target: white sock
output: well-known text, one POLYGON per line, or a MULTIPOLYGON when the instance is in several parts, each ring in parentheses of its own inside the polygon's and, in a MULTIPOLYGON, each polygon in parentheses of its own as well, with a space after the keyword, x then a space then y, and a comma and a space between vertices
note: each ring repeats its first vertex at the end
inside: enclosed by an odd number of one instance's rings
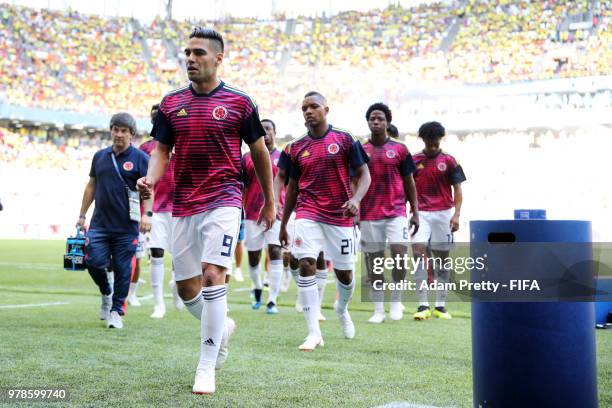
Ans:
MULTIPOLYGON (((447 298, 447 289, 437 289, 436 292, 436 300, 435 307, 445 307, 445 303, 447 298)), ((449 278, 450 274, 448 270, 444 269, 435 270, 435 277, 439 283, 445 284, 449 282, 449 278)))
POLYGON ((316 272, 316 279, 318 291, 319 299, 319 306, 321 306, 323 301, 325 288, 326 282, 327 284, 328 273, 327 269, 317 269, 316 272))
POLYGON ((139 285, 139 282, 130 282, 128 297, 136 297, 136 292, 139 285))
POLYGON ((355 281, 354 276, 352 280, 347 286, 336 279, 336 284, 337 290, 339 295, 338 300, 337 312, 341 314, 345 312, 351 299, 354 292, 355 286, 355 281))
POLYGON ((163 257, 159 258, 155 257, 151 257, 151 267, 150 265, 151 281, 152 287, 154 300, 156 304, 164 303, 163 298, 163 286, 165 270, 164 267, 164 261, 163 257))
POLYGON ((272 302, 276 304, 278 295, 280 291, 281 282, 283 274, 283 263, 282 258, 278 260, 271 260, 270 262, 269 283, 270 289, 269 291, 268 302, 272 302))
POLYGON ((414 278, 416 286, 417 299, 420 306, 425 306, 429 307, 427 288, 422 290, 420 289, 423 284, 423 282, 427 282, 427 271, 423 267, 423 266, 419 264, 414 275, 414 278))
POLYGON ((227 305, 227 291, 225 285, 217 285, 203 288, 202 293, 204 306, 203 304, 201 319, 201 351, 198 369, 214 367, 216 362, 225 325, 227 305))
POLYGON ((384 314, 384 291, 380 290, 376 290, 372 287, 370 287, 370 298, 374 304, 374 309, 375 313, 384 314))
POLYGON ((183 301, 184 304, 189 312, 195 317, 199 320, 201 319, 203 307, 203 297, 202 292, 198 292, 198 294, 192 299, 183 301))
POLYGON ((318 291, 315 276, 304 277, 300 276, 298 280, 298 289, 305 318, 307 323, 309 335, 321 336, 321 334, 318 317, 319 317, 319 306, 318 291))
POLYGON ((260 265, 258 264, 257 266, 253 267, 252 268, 249 264, 249 274, 253 283, 255 289, 263 289, 263 284, 261 280, 260 265))
POLYGON ((296 269, 292 269, 294 268, 289 267, 290 272, 292 277, 296 284, 297 284, 299 276, 299 267, 296 269))

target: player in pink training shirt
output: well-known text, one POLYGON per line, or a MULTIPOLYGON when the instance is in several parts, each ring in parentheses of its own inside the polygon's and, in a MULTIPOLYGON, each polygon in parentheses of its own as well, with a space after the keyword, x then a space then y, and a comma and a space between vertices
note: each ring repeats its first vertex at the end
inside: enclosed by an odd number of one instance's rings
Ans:
MULTIPOLYGON (((423 151, 414 155, 413 159, 416 165, 415 180, 420 213, 420 227, 413 239, 413 249, 415 258, 423 259, 429 246, 435 258, 446 259, 453 244, 453 233, 459 229, 459 220, 461 207, 463 199, 461 185, 466 179, 462 168, 457 162, 454 157, 442 151, 440 147, 440 141, 445 135, 445 128, 439 122, 428 122, 419 127, 418 136, 424 141, 425 147, 423 151)), ((432 314, 430 310, 426 289, 420 290, 421 284, 427 280, 427 273, 421 261, 415 272, 415 277, 419 306, 414 316, 414 320, 422 320, 430 318, 432 314)), ((436 290, 436 305, 433 313, 434 317, 445 319, 452 319, 445 306, 447 290, 436 290)), ((448 282, 451 272, 443 268, 439 269, 435 268, 434 273, 435 279, 441 283, 448 282)))
MULTIPOLYGON (((371 134, 370 138, 363 146, 370 159, 368 165, 372 181, 370 188, 362 201, 360 215, 361 247, 365 255, 369 281, 372 285, 370 293, 374 304, 374 314, 368 321, 372 323, 381 323, 385 321, 384 300, 384 291, 375 289, 374 282, 383 283, 384 275, 374 275, 372 262, 376 258, 383 258, 385 249, 389 244, 392 257, 403 256, 407 253, 409 242, 409 228, 414 227, 415 233, 418 229, 419 217, 415 183, 413 177, 415 166, 411 155, 404 144, 391 140, 388 131, 392 118, 392 114, 388 106, 382 103, 376 103, 367 108, 366 117, 371 134), (406 201, 410 202, 412 215, 409 221, 406 215, 406 201)), ((392 320, 400 320, 403 315, 403 307, 401 303, 401 292, 397 290, 392 292, 390 308, 390 316, 392 320)), ((394 282, 401 282, 407 273, 404 269, 393 268, 392 274, 394 282)))
MULTIPOLYGON (((170 251, 172 239, 171 231, 172 227, 172 204, 174 189, 174 156, 171 155, 167 169, 154 188, 154 195, 153 212, 148 215, 152 217, 152 227, 148 244, 151 257, 150 271, 154 302, 155 302, 152 318, 164 318, 166 311, 163 295, 163 285, 165 272, 164 259, 165 251, 170 251)), ((175 307, 179 310, 184 308, 183 302, 178 295, 173 269, 170 284, 174 300, 175 307)), ((155 138, 141 144, 140 149, 151 155, 157 143, 155 138)), ((151 119, 153 124, 160 104, 154 104, 151 109, 151 119)))
POLYGON ((260 121, 256 104, 247 94, 226 84, 218 78, 217 71, 224 58, 224 43, 221 34, 211 29, 198 27, 191 32, 185 51, 187 72, 190 81, 189 85, 169 93, 163 99, 156 117, 153 133, 158 143, 153 153, 147 176, 138 182, 139 190, 147 198, 165 171, 173 147, 175 155, 172 244, 178 292, 190 313, 200 320, 201 337, 199 362, 192 391, 195 395, 215 393, 215 368, 220 368, 227 356, 228 339, 234 327, 233 320, 226 318, 227 306, 226 269, 232 267, 232 257, 238 235, 242 209, 241 146, 243 141, 248 144, 265 199, 258 221, 271 228, 275 220, 275 215, 270 158, 263 139, 265 132, 260 121))
MULTIPOLYGON (((270 287, 267 304, 267 314, 275 314, 279 312, 276 305, 281 283, 283 271, 283 264, 281 247, 278 239, 280 228, 280 223, 275 223, 273 227, 266 231, 264 227, 256 222, 264 202, 264 196, 256 176, 254 164, 250 153, 246 153, 243 157, 242 162, 245 183, 244 200, 245 222, 245 235, 244 244, 248 253, 249 273, 254 286, 253 293, 254 299, 252 307, 256 311, 261 305, 261 298, 263 287, 261 276, 260 264, 262 249, 267 245, 270 262, 269 283, 270 287)), ((269 153, 274 177, 278 172, 278 163, 280 152, 275 146, 276 127, 273 121, 269 119, 263 119, 261 123, 266 133, 265 137, 265 143, 269 153)), ((284 195, 282 191, 279 198, 280 207, 284 206, 284 195)))
POLYGON ((280 235, 281 244, 287 245, 289 239, 286 227, 292 211, 296 210, 295 231, 291 253, 300 261, 300 273, 298 288, 308 328, 308 335, 299 350, 310 351, 323 344, 318 317, 319 313, 319 297, 315 273, 316 258, 323 249, 333 263, 337 281, 338 299, 335 306, 345 338, 354 338, 355 328, 347 308, 354 291, 354 269, 356 254, 356 228, 352 219, 359 213, 360 202, 370 186, 370 177, 365 153, 362 146, 350 133, 330 126, 327 122, 328 105, 326 100, 319 92, 309 92, 305 96, 301 106, 308 133, 291 143, 290 152, 291 165, 280 235), (351 194, 350 168, 354 172, 355 192, 351 194))

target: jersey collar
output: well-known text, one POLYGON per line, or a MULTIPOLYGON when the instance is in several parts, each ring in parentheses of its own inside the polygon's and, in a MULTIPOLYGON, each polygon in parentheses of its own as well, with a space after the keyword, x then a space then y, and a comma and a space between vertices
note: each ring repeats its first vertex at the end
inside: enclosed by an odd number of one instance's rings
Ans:
POLYGON ((311 131, 308 131, 308 135, 311 139, 316 140, 325 138, 329 133, 332 129, 332 125, 328 125, 328 129, 326 131, 322 136, 318 137, 313 136, 310 132, 311 131))
POLYGON ((433 159, 437 157, 442 153, 442 149, 439 150, 436 154, 432 156, 428 155, 425 151, 425 149, 423 149, 422 152, 426 158, 433 159))
POLYGON ((224 86, 224 82, 222 81, 221 80, 218 86, 208 93, 197 93, 194 89, 191 82, 189 84, 189 88, 193 95, 197 97, 209 97, 213 95, 224 86))

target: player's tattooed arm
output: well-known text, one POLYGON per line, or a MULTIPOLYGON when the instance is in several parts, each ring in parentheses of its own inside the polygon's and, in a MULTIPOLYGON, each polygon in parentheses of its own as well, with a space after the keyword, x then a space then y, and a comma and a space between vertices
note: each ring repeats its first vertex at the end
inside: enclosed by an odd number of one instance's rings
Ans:
POLYGON ((283 187, 284 187, 286 178, 286 172, 284 168, 279 167, 278 172, 274 180, 273 185, 273 189, 275 200, 275 205, 277 212, 281 212, 280 203, 280 199, 283 187))
POLYGON ((269 152, 267 150, 263 137, 248 145, 250 150, 255 172, 264 195, 264 204, 261 210, 258 220, 258 224, 264 223, 266 232, 271 228, 276 218, 276 213, 274 200, 272 170, 269 152))
POLYGON ((355 170, 355 184, 353 196, 348 201, 343 204, 342 208, 346 217, 353 217, 357 215, 361 201, 367 192, 371 182, 371 178, 368 166, 364 163, 355 170))
POLYGON ((459 221, 461 208, 463 200, 462 190, 461 183, 457 183, 452 185, 453 189, 454 202, 455 206, 455 211, 453 216, 450 222, 451 232, 456 232, 459 228, 459 221))
POLYGON ((415 235, 419 228, 419 213, 417 196, 415 182, 412 173, 404 177, 404 189, 406 197, 410 205, 411 216, 409 222, 409 226, 412 230, 411 236, 415 235))
POLYGON ((140 178, 137 182, 137 188, 140 193, 143 200, 146 200, 152 198, 153 187, 163 175, 170 159, 171 147, 158 141, 149 161, 148 169, 146 177, 140 178))
POLYGON ((279 236, 279 240, 282 246, 286 248, 289 242, 289 236, 286 227, 292 213, 296 205, 298 192, 297 183, 296 179, 290 178, 287 187, 285 198, 285 204, 281 223, 279 236))
POLYGON ((81 207, 79 217, 76 226, 82 229, 85 227, 86 215, 87 212, 94 200, 96 187, 96 177, 90 177, 83 194, 81 207))

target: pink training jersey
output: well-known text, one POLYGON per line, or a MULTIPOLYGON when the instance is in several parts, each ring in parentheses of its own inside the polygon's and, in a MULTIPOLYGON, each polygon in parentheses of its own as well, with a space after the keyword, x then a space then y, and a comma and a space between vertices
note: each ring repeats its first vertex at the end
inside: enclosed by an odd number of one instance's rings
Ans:
POLYGON ((432 157, 428 157, 424 152, 420 152, 414 155, 413 159, 416 167, 416 171, 414 175, 419 206, 419 210, 428 211, 438 211, 450 209, 454 206, 454 202, 451 185, 462 183, 466 178, 461 167, 451 155, 444 153, 440 150, 438 154, 432 157))
POLYGON ((208 94, 197 94, 191 84, 167 94, 163 99, 156 117, 153 132, 155 139, 164 144, 174 148, 175 163, 174 170, 175 189, 172 212, 174 217, 184 217, 204 212, 219 207, 242 207, 241 146, 243 140, 247 143, 252 143, 265 134, 259 118, 257 107, 247 94, 222 82, 208 94))
POLYGON ((298 194, 296 208, 296 217, 337 226, 353 226, 353 218, 344 217, 342 206, 351 196, 349 168, 356 169, 367 163, 367 157, 360 143, 348 132, 329 126, 328 131, 321 137, 315 138, 308 134, 290 144, 291 176, 298 184, 298 194))
MULTIPOLYGON (((245 219, 256 221, 264 204, 264 195, 260 184, 255 172, 254 164, 250 152, 243 156, 242 162, 245 184, 244 201, 245 219)), ((273 177, 275 177, 278 172, 278 161, 281 153, 276 149, 269 153, 273 172, 273 177)), ((284 205, 284 193, 281 197, 281 205, 284 205)))
POLYGON ((404 177, 408 176, 415 171, 415 166, 411 155, 406 146, 388 138, 383 145, 379 146, 372 144, 371 140, 362 145, 370 160, 368 165, 372 181, 369 190, 361 202, 360 215, 360 220, 369 221, 395 217, 406 217, 406 194, 404 188, 404 177))
MULTIPOLYGON (((166 170, 158 182, 154 185, 154 201, 152 209, 154 213, 171 213, 173 208, 174 184, 173 174, 174 170, 174 155, 171 156, 166 170)), ((150 156, 155 148, 157 142, 154 138, 141 144, 139 148, 150 156)))

